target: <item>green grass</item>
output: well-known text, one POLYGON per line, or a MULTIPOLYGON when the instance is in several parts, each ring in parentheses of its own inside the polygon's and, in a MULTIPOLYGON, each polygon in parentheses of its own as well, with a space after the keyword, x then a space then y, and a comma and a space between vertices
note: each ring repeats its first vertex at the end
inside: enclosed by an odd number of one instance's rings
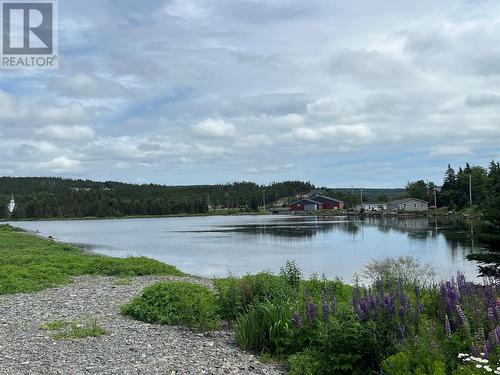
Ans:
POLYGON ((143 257, 115 258, 89 253, 71 245, 48 240, 20 231, 16 230, 8 225, 0 225, 0 294, 8 294, 32 292, 59 285, 69 283, 71 276, 88 275, 102 275, 124 277, 129 277, 145 275, 173 275, 180 276, 185 275, 175 267, 155 260, 143 257))
POLYGON ((162 282, 143 289, 143 293, 122 308, 123 314, 145 322, 169 325, 180 325, 194 328, 202 330, 213 330, 217 328, 219 324, 218 307, 214 293, 204 286, 200 285, 183 282, 162 282))
POLYGON ((62 320, 56 320, 58 321, 48 322, 50 323, 45 323, 40 327, 42 330, 46 330, 50 331, 55 330, 59 330, 65 328, 68 324, 69 326, 69 322, 62 320))
POLYGON ((53 335, 53 339, 77 339, 89 337, 97 337, 108 334, 108 333, 104 328, 100 327, 95 319, 94 319, 89 322, 76 322, 60 320, 43 324, 40 329, 51 331, 57 331, 57 333, 53 335))

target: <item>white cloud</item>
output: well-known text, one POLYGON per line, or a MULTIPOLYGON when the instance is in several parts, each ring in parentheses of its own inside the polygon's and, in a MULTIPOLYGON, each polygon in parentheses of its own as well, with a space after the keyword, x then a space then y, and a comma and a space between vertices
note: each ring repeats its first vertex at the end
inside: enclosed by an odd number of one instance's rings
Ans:
POLYGON ((198 135, 208 137, 221 138, 232 137, 236 135, 236 130, 233 124, 224 121, 220 119, 207 119, 200 122, 192 127, 193 132, 198 135))
POLYGON ((78 141, 89 140, 94 138, 95 134, 94 130, 88 126, 72 126, 54 125, 50 125, 39 129, 36 131, 40 136, 45 137, 56 139, 71 141, 78 141))
POLYGON ((65 76, 57 78, 50 82, 49 88, 56 90, 64 96, 72 97, 91 98, 116 98, 125 94, 125 89, 123 85, 113 80, 101 78, 90 74, 80 73, 70 77, 65 76))
POLYGON ((432 150, 429 154, 430 157, 437 158, 441 158, 461 156, 469 156, 473 154, 472 150, 468 147, 459 145, 441 145, 443 146, 438 146, 432 150))
POLYGON ((60 173, 78 173, 81 168, 81 162, 77 160, 70 159, 65 156, 60 156, 46 162, 40 162, 38 165, 49 172, 60 173))

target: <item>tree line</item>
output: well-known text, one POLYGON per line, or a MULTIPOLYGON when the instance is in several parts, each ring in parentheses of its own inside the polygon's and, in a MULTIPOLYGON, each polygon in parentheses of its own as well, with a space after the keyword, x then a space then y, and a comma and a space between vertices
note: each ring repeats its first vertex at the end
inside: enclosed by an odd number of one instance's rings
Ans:
POLYGON ((281 198, 293 196, 315 189, 314 185, 308 182, 292 181, 278 182, 267 185, 260 185, 250 182, 239 182, 215 185, 181 186, 168 186, 153 184, 140 185, 109 181, 100 182, 59 178, 31 177, 16 178, 10 177, 0 177, 0 218, 10 218, 7 208, 11 193, 15 194, 16 209, 12 215, 13 219, 50 218, 114 217, 138 215, 201 214, 209 212, 209 207, 215 209, 236 209, 254 211, 263 205, 264 199, 267 205, 273 204, 281 198))

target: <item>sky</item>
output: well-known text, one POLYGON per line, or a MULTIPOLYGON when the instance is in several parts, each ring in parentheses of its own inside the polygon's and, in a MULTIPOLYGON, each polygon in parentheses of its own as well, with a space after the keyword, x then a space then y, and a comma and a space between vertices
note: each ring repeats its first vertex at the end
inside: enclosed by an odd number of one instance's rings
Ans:
POLYGON ((57 176, 174 185, 223 183, 243 180, 264 183, 286 180, 302 180, 329 187, 400 187, 417 178, 441 183, 448 163, 456 167, 468 163, 486 166, 491 159, 500 159, 500 2, 493 0, 422 0, 416 1, 380 0, 166 0, 116 1, 106 0, 64 0, 59 2, 59 70, 0 71, 0 176, 57 176))

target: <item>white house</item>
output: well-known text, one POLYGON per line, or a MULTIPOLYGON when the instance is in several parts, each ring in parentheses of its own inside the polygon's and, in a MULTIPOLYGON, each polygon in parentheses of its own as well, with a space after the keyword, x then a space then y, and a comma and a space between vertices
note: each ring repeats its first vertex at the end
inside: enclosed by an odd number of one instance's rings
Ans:
POLYGON ((391 211, 428 211, 428 202, 420 199, 414 198, 404 198, 406 199, 395 200, 387 203, 387 209, 391 211))
POLYGON ((7 207, 9 214, 12 214, 14 212, 16 205, 13 195, 11 195, 11 199, 7 207))

